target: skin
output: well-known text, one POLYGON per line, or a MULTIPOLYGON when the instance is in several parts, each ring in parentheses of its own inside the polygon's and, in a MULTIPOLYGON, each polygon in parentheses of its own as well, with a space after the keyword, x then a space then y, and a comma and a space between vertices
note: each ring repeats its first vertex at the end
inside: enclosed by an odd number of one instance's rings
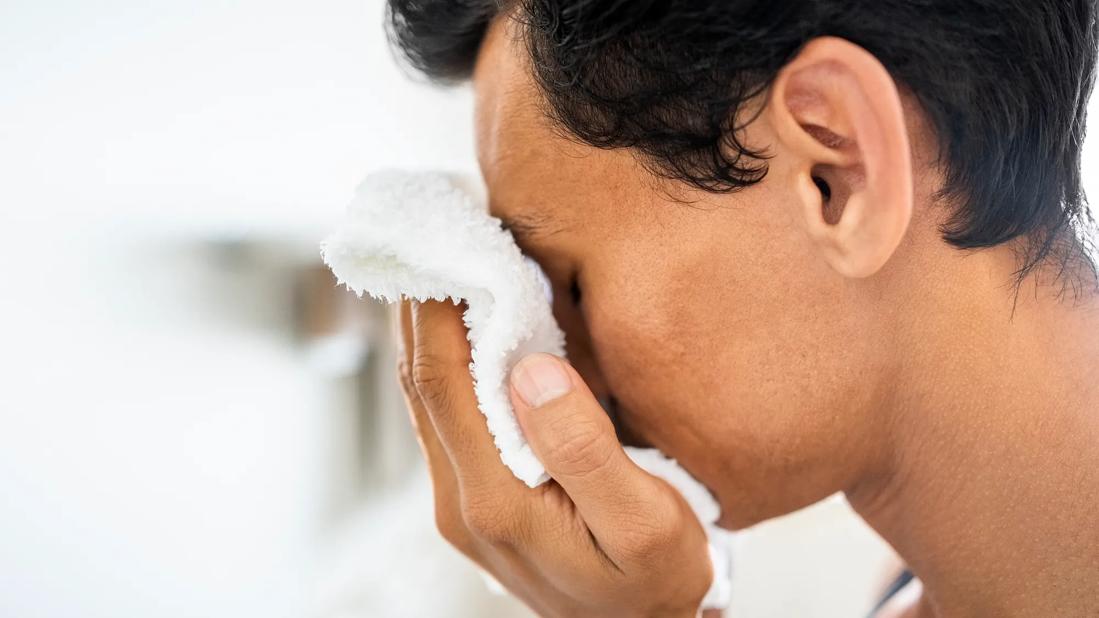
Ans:
POLYGON ((674 491, 626 461, 616 438, 661 448, 712 490, 722 507, 722 525, 735 530, 798 509, 841 490, 863 518, 893 545, 922 582, 914 601, 888 611, 897 616, 1082 616, 1099 614, 1099 306, 1093 290, 1064 298, 1049 269, 1040 269, 1014 293, 1015 246, 961 252, 943 241, 939 229, 955 206, 935 196, 942 183, 935 139, 918 107, 869 53, 840 39, 820 38, 803 48, 756 103, 762 112, 741 137, 771 154, 763 182, 732 194, 709 194, 654 176, 627 150, 600 151, 569 139, 547 119, 513 23, 502 17, 491 27, 475 67, 477 154, 493 210, 553 281, 555 314, 566 331, 570 363, 535 357, 513 371, 512 397, 521 426, 555 480, 533 491, 514 480, 499 462, 473 398, 459 308, 433 303, 404 308, 404 387, 435 482, 437 523, 445 536, 542 615, 693 616, 710 579, 700 530, 674 491), (567 371, 569 390, 539 407, 517 386, 554 364, 567 371), (614 426, 594 398, 614 396, 614 426), (813 179, 828 183, 828 199, 813 179))

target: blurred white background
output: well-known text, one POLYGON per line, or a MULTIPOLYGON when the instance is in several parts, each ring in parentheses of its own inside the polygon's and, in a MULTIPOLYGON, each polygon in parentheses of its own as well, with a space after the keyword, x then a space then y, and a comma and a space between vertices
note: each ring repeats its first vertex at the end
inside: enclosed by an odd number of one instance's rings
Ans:
MULTIPOLYGON (((382 0, 176 2, 123 0, 96 2, 6 0, 0 7, 0 479, 0 617, 118 617, 527 616, 517 603, 489 595, 473 570, 434 535, 428 488, 394 388, 384 313, 335 293, 317 266, 317 243, 338 216, 359 179, 374 167, 404 166, 474 171, 468 91, 442 91, 412 82, 398 69, 382 35, 382 0)), ((891 554, 835 499, 744 534, 731 616, 861 616, 891 554)), ((1086 169, 1097 169, 1092 145, 1086 169)))

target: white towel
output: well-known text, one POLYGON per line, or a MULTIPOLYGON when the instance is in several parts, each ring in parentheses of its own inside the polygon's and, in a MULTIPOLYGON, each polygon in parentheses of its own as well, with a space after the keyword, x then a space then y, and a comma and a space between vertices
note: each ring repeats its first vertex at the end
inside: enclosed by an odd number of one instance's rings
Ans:
MULTIPOLYGON (((521 480, 533 488, 549 478, 523 436, 510 404, 506 388, 508 373, 515 363, 530 352, 545 352, 564 357, 564 336, 553 317, 545 283, 537 266, 524 258, 511 237, 487 211, 487 207, 442 174, 389 171, 371 174, 360 185, 341 226, 321 245, 322 256, 339 281, 353 291, 393 303, 401 299, 466 301, 464 320, 469 332, 472 358, 471 369, 476 397, 504 464, 521 480)), ((679 489, 709 533, 715 577, 703 607, 724 609, 729 602, 730 551, 729 534, 714 525, 720 510, 710 493, 672 460, 653 449, 626 449, 636 463, 679 489)))

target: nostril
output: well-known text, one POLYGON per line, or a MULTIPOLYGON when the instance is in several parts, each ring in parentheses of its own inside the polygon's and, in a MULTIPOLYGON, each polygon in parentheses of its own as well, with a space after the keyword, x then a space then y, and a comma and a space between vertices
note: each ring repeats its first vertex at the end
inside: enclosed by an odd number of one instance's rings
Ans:
POLYGON ((598 396, 597 400, 600 405, 609 416, 614 420, 613 408, 612 397, 608 395, 598 396))
POLYGON ((618 400, 612 395, 608 394, 597 398, 598 401, 612 422, 619 442, 625 446, 644 448, 650 448, 653 446, 642 439, 624 422, 623 411, 618 400))
POLYGON ((597 401, 611 420, 616 430, 616 433, 620 434, 619 420, 617 412, 617 401, 610 393, 597 397, 597 401))

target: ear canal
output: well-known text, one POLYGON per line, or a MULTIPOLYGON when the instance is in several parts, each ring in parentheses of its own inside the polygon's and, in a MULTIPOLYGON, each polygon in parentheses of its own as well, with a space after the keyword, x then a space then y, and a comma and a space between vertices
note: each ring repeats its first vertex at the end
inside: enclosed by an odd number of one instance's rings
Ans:
POLYGON ((840 219, 842 215, 844 205, 841 200, 832 200, 832 188, 827 181, 818 174, 813 174, 812 179, 821 194, 822 204, 822 217, 826 224, 831 225, 835 225, 840 219))

